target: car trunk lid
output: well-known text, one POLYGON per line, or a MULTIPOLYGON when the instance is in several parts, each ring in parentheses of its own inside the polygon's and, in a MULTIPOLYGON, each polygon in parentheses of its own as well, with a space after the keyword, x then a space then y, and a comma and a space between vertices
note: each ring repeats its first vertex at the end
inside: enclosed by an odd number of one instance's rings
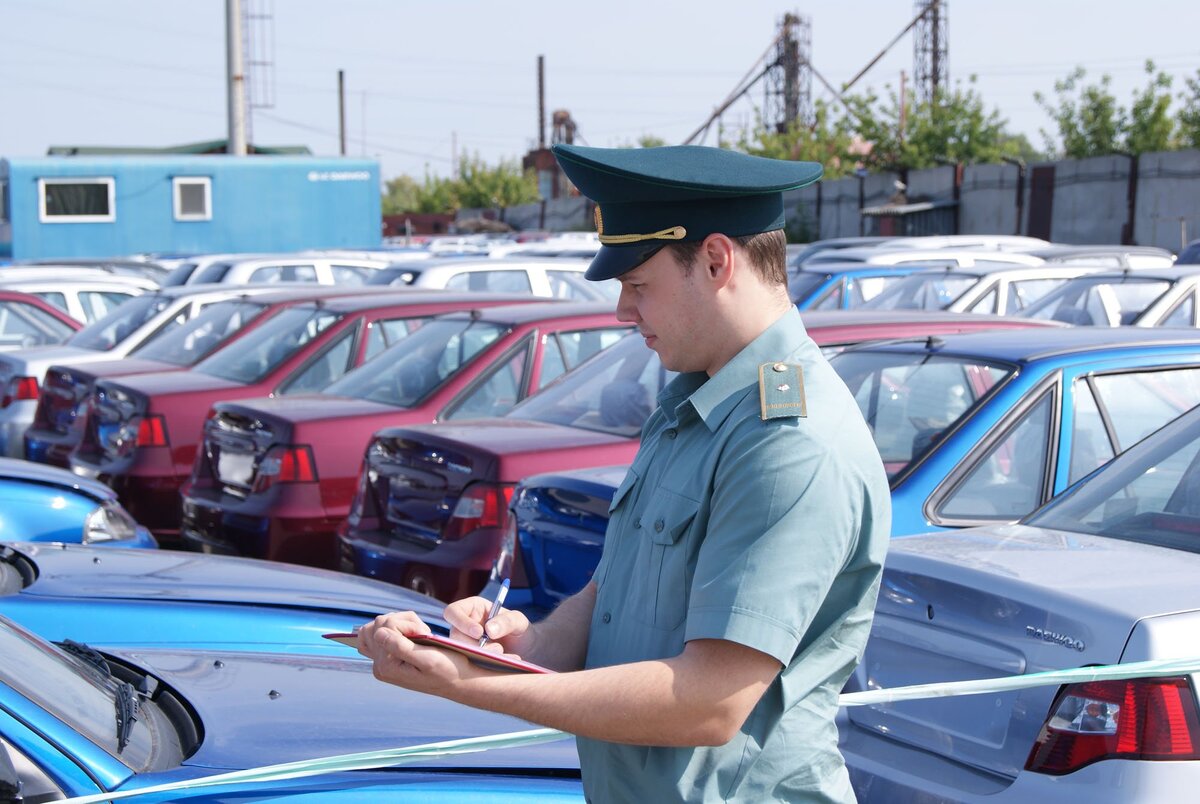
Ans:
MULTIPOLYGON (((1200 556, 1100 537, 1014 525, 894 540, 883 580, 870 642, 855 678, 859 688, 868 689, 1013 676, 1049 670, 1119 662, 1130 633, 1140 619, 1176 609, 1180 599, 1196 598, 1195 579, 1200 571, 1200 556)), ((857 726, 1005 777, 1014 777, 1023 767, 1058 689, 1053 685, 1010 692, 941 698, 851 708, 847 715, 857 726)))

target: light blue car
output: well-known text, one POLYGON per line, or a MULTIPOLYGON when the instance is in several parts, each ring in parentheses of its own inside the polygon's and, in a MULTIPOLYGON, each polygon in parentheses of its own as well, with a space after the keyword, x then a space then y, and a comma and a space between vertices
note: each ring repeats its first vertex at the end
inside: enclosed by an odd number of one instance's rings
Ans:
POLYGON ((133 519, 120 503, 112 489, 96 481, 80 477, 64 470, 14 459, 0 458, 0 541, 67 542, 109 547, 153 548, 158 546, 152 534, 133 519))

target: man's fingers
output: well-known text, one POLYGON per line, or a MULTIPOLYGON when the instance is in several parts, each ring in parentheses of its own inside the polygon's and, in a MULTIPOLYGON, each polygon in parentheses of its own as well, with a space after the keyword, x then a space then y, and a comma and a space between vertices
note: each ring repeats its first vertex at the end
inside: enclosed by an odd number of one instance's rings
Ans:
POLYGON ((443 615, 453 631, 457 632, 467 639, 479 639, 483 634, 482 622, 486 617, 491 604, 484 598, 477 596, 456 601, 447 606, 443 615))

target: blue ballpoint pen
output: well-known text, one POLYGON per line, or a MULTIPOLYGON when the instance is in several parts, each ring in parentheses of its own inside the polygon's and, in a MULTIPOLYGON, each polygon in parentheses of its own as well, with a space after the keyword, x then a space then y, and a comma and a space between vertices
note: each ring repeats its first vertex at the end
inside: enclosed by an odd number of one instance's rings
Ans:
MULTIPOLYGON (((511 582, 506 578, 502 583, 485 622, 484 625, 498 614, 506 597, 511 582)), ((488 637, 485 629, 483 636, 479 640, 478 645, 482 648, 488 641, 488 637)))

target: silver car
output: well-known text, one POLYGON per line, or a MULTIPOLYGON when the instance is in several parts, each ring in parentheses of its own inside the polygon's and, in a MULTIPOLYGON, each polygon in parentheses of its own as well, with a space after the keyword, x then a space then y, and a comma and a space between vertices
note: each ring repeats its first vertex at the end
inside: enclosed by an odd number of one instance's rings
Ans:
MULTIPOLYGON (((1200 410, 1195 407, 1019 523, 897 539, 890 546, 871 635, 864 658, 847 685, 850 691, 1030 674, 1039 671, 1197 657, 1200 650, 1200 410)), ((1196 690, 1200 672, 1177 676, 1032 687, 1024 690, 846 708, 839 715, 841 746, 860 802, 1125 802, 1193 802, 1200 789, 1200 710, 1196 690)))

